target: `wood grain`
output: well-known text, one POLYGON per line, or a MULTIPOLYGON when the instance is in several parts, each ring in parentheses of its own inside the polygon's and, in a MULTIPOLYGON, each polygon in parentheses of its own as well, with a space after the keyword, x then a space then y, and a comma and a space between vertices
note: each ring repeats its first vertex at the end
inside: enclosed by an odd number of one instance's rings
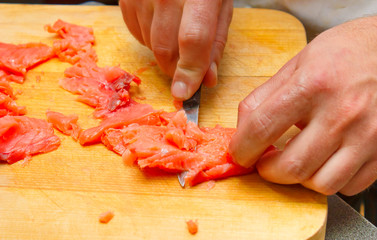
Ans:
MULTIPOLYGON (((119 156, 100 145, 82 147, 71 139, 58 133, 62 140, 62 145, 57 151, 33 157, 32 161, 25 166, 21 161, 12 165, 0 164, 0 239, 199 239, 324 239, 327 208, 326 197, 297 185, 285 186, 265 182, 256 174, 217 181, 215 188, 208 192, 206 183, 187 189, 181 189, 175 176, 158 172, 141 172, 138 168, 124 166, 119 156), (185 220, 198 219, 199 231, 194 237, 188 233, 185 220), (116 215, 107 225, 99 223, 98 218, 101 213, 111 209, 116 215)), ((268 79, 287 61, 306 45, 304 28, 295 18, 285 13, 271 10, 235 9, 233 21, 229 33, 229 39, 219 71, 219 83, 217 87, 203 90, 199 121, 201 126, 213 126, 218 123, 228 127, 236 127, 238 104, 248 93, 268 79)), ((146 97, 141 101, 166 110, 174 110, 169 90, 170 80, 157 67, 147 65, 155 59, 150 51, 139 44, 128 32, 117 7, 103 6, 71 6, 15 5, 0 4, 0 41, 13 43, 40 42, 51 44, 55 36, 44 31, 43 26, 60 18, 69 22, 93 27, 96 39, 95 47, 99 58, 99 66, 118 65, 131 73, 148 66, 148 70, 139 75, 143 82, 139 88, 133 86, 131 90, 133 97, 146 97)), ((17 104, 27 106, 28 116, 44 118, 47 109, 68 114, 77 113, 80 118, 79 123, 85 128, 97 125, 97 121, 91 118, 92 109, 76 101, 76 97, 60 88, 57 82, 69 65, 53 59, 30 71, 23 85, 12 84, 15 89, 22 89, 22 94, 18 96, 17 104)), ((297 131, 293 129, 277 143, 281 146, 285 139, 297 131)))

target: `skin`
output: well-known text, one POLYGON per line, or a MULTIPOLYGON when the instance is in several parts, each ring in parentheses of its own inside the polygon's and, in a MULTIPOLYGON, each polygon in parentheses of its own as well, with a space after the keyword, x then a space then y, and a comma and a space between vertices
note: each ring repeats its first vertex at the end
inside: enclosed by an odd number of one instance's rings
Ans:
MULTIPOLYGON (((342 24, 319 35, 270 79, 250 93, 239 105, 237 131, 232 139, 229 150, 235 162, 246 167, 256 164, 259 174, 268 181, 283 184, 301 184, 306 187, 327 195, 340 192, 346 195, 353 195, 359 193, 373 183, 377 177, 377 17, 369 17, 342 24), (275 151, 262 155, 266 148, 277 140, 292 125, 298 126, 302 131, 289 142, 283 150, 275 151)), ((208 86, 214 86, 217 81, 217 67, 222 56, 232 14, 232 1, 170 0, 121 0, 119 3, 126 23, 131 33, 143 44, 152 50, 162 70, 173 77, 172 90, 173 96, 181 100, 189 98, 198 88, 201 82, 208 86)))
POLYGON ((202 82, 208 87, 216 86, 217 80, 217 67, 220 62, 227 39, 229 25, 232 17, 233 4, 233 0, 213 0, 209 1, 197 0, 120 0, 119 5, 122 11, 123 17, 129 30, 139 42, 152 50, 159 66, 165 73, 173 78, 171 90, 173 96, 179 100, 185 100, 191 97, 199 87, 202 82))
POLYGON ((322 33, 309 44, 274 76, 247 96, 239 105, 238 127, 230 145, 230 152, 237 163, 246 167, 256 164, 259 174, 268 181, 284 184, 294 184, 299 183, 306 187, 327 195, 340 192, 346 195, 354 195, 365 189, 377 179, 377 54, 373 53, 377 51, 377 17, 356 20, 339 26, 322 33), (261 156, 264 150, 278 139, 293 124, 303 130, 291 140, 282 151, 277 151, 261 156))

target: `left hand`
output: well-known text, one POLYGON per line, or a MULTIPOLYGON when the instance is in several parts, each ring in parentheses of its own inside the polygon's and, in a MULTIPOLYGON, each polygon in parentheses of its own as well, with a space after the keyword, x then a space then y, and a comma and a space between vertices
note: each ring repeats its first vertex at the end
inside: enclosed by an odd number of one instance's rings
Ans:
POLYGON ((275 183, 288 184, 300 183, 306 187, 327 195, 340 192, 346 195, 354 195, 365 189, 376 180, 377 176, 377 17, 369 17, 342 24, 321 34, 309 44, 274 76, 247 96, 239 105, 238 128, 230 144, 230 151, 236 162, 244 166, 252 166, 255 162, 259 173, 265 179, 275 183), (290 141, 282 151, 270 152, 261 157, 265 149, 272 144, 293 124, 303 130, 290 141))

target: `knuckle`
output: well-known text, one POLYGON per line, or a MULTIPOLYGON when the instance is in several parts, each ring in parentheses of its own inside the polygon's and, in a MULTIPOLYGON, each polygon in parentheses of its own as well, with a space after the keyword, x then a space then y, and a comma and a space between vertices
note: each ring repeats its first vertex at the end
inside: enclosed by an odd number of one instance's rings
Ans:
POLYGON ((324 93, 328 91, 329 91, 330 87, 328 85, 328 80, 330 76, 327 75, 329 75, 327 71, 323 71, 319 70, 316 72, 308 76, 307 72, 305 71, 300 71, 299 70, 297 79, 293 84, 292 92, 298 95, 298 96, 303 98, 303 99, 308 101, 309 100, 320 93, 324 93))
POLYGON ((290 157, 285 161, 283 160, 285 164, 283 166, 287 174, 291 179, 295 180, 296 183, 301 183, 308 179, 310 176, 305 166, 303 161, 294 157, 290 157))
POLYGON ((226 39, 222 38, 216 38, 213 44, 214 49, 217 49, 218 51, 218 56, 216 57, 222 58, 223 52, 226 45, 226 39))
POLYGON ((262 113, 259 114, 256 114, 255 121, 252 122, 253 126, 254 124, 253 128, 252 137, 257 139, 260 143, 268 143, 271 137, 271 133, 270 128, 271 130, 272 121, 266 114, 262 113))
POLYGON ((347 94, 347 97, 343 97, 339 100, 331 114, 327 115, 324 123, 328 126, 330 126, 328 134, 335 136, 341 134, 346 129, 350 127, 355 126, 355 123, 359 123, 363 122, 366 124, 359 124, 360 134, 368 135, 367 132, 371 133, 377 130, 377 128, 374 128, 373 123, 367 121, 368 117, 368 100, 362 96, 358 96, 352 97, 351 94, 347 94))
POLYGON ((334 182, 328 181, 324 181, 320 183, 319 183, 315 186, 313 190, 314 190, 321 193, 325 195, 332 195, 336 193, 340 190, 338 186, 340 186, 334 182))
POLYGON ((197 81, 201 81, 204 75, 206 70, 204 67, 204 65, 198 65, 194 64, 194 65, 181 61, 179 61, 177 65, 177 69, 185 74, 185 75, 190 76, 191 76, 191 81, 193 82, 197 81))
POLYGON ((168 60, 172 60, 174 58, 175 52, 172 48, 161 46, 155 46, 157 47, 153 47, 152 52, 153 50, 154 55, 157 59, 168 60))
POLYGON ((256 100, 255 95, 252 94, 250 95, 239 103, 238 108, 238 112, 241 113, 247 113, 253 111, 256 107, 256 100))
POLYGON ((208 43, 209 39, 208 32, 200 28, 191 28, 191 29, 187 31, 183 34, 179 36, 179 45, 184 46, 204 46, 208 43))
POLYGON ((339 189, 338 189, 331 185, 325 185, 327 186, 323 186, 319 189, 319 193, 320 192, 325 195, 333 195, 337 193, 339 189))
POLYGON ((247 135, 249 139, 254 141, 256 140, 261 143, 265 143, 269 141, 271 136, 271 132, 270 129, 272 125, 272 119, 264 113, 257 113, 252 115, 253 111, 257 108, 257 101, 254 95, 252 94, 239 103, 238 108, 238 114, 239 118, 246 119, 245 123, 247 124, 247 128, 249 131, 247 135))
POLYGON ((330 78, 328 71, 319 71, 311 77, 310 76, 308 83, 310 87, 314 92, 314 93, 321 92, 325 91, 329 89, 328 82, 328 81, 330 78))
POLYGON ((303 80, 299 80, 299 81, 293 83, 293 87, 291 89, 291 93, 296 99, 300 99, 300 101, 305 101, 305 103, 309 104, 311 100, 315 93, 315 89, 312 88, 310 83, 307 83, 309 82, 303 80))

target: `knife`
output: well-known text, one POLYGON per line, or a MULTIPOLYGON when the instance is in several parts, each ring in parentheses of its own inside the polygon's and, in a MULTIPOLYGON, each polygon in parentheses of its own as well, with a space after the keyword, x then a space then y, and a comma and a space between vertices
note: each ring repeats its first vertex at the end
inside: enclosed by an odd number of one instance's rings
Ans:
MULTIPOLYGON (((183 101, 183 109, 185 112, 187 117, 187 121, 189 121, 193 122, 197 125, 198 125, 198 121, 199 109, 201 94, 201 85, 199 88, 192 97, 187 100, 183 101)), ((189 171, 185 171, 178 174, 178 180, 181 186, 185 188, 185 178, 188 172, 189 171)))

